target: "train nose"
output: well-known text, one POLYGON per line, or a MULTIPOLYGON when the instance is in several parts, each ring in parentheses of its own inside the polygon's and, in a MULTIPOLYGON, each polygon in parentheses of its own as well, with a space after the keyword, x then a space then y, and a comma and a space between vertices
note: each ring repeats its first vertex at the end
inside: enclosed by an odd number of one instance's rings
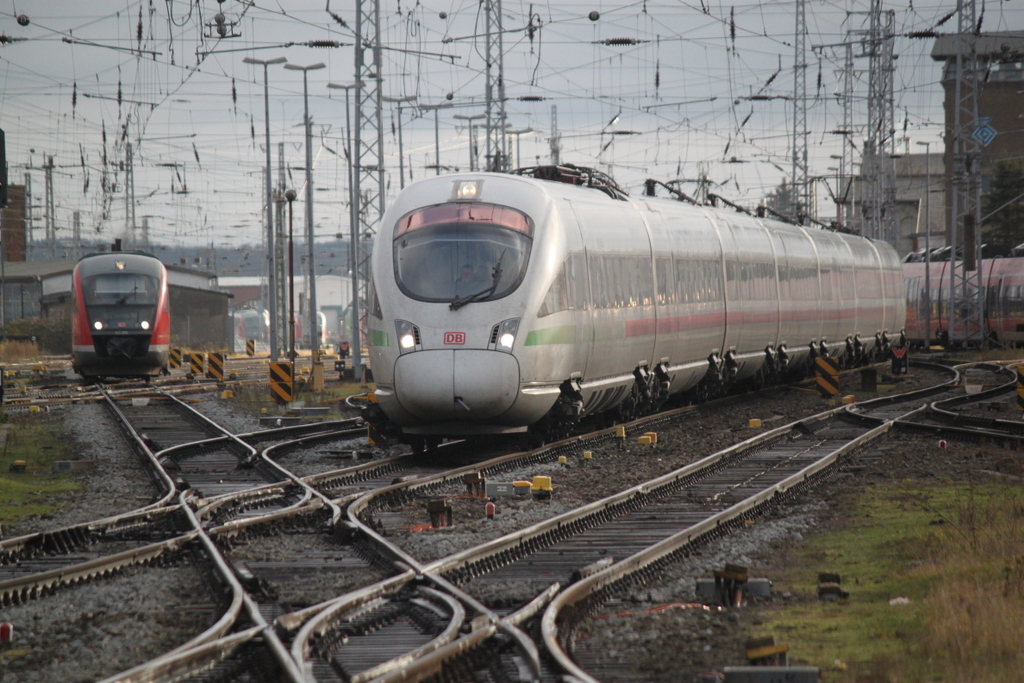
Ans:
POLYGON ((395 367, 395 391, 397 399, 408 412, 423 420, 480 420, 493 418, 510 409, 518 394, 519 374, 518 362, 511 354, 493 351, 464 349, 460 350, 425 350, 400 356, 395 367))

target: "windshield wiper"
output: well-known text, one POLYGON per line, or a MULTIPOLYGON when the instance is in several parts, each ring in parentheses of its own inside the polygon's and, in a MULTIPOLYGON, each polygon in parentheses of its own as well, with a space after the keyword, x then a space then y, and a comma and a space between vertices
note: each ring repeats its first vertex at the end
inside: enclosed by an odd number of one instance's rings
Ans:
POLYGON ((491 296, 496 290, 502 274, 502 270, 501 266, 506 250, 503 250, 492 271, 492 284, 487 288, 479 292, 463 297, 456 297, 449 305, 450 310, 455 311, 465 305, 491 296))

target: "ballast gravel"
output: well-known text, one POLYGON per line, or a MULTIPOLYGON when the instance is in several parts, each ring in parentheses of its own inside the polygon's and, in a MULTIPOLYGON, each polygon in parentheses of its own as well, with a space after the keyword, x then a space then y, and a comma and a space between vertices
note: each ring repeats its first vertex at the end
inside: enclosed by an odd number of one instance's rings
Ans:
MULTIPOLYGON (((541 475, 552 476, 556 494, 548 501, 501 500, 494 520, 486 520, 481 499, 464 497, 456 486, 450 491, 455 507, 454 527, 413 532, 428 520, 421 501, 404 510, 408 523, 384 530, 422 563, 436 559, 563 512, 583 502, 598 499, 756 434, 748 425, 748 418, 761 418, 765 430, 822 410, 825 402, 809 391, 781 390, 773 399, 746 402, 738 408, 701 414, 665 431, 656 448, 637 449, 632 443, 621 452, 615 445, 594 449, 595 463, 585 466, 573 460, 565 468, 553 462, 507 474, 509 480, 541 475)), ((2 610, 1 620, 15 622, 16 636, 10 644, 0 647, 0 672, 7 681, 94 681, 165 652, 193 636, 197 624, 170 624, 164 609, 136 606, 127 596, 136 596, 141 605, 162 605, 198 584, 195 577, 154 581, 154 574, 144 573, 76 587, 71 600, 45 599, 2 610), (100 600, 107 606, 103 616, 124 624, 127 617, 147 623, 128 632, 96 623, 100 600), (159 644, 144 652, 137 650, 141 642, 159 644), (95 657, 85 654, 89 646, 106 654, 95 657), (111 663, 109 669, 99 669, 99 658, 111 663), (90 590, 103 597, 87 601, 90 590)), ((751 564, 772 545, 799 537, 816 523, 820 504, 805 500, 803 506, 727 538, 724 543, 673 568, 674 580, 620 597, 621 609, 610 606, 610 616, 588 629, 585 640, 604 652, 644 652, 651 662, 665 661, 666 653, 656 654, 659 641, 678 650, 676 640, 663 638, 674 626, 634 621, 651 617, 644 610, 692 596, 692 581, 725 561, 751 560, 751 564)), ((6 531, 6 537, 88 521, 135 509, 155 496, 155 492, 100 406, 83 405, 57 410, 81 458, 97 461, 94 470, 81 474, 82 491, 61 511, 44 519, 29 519, 6 531)), ((689 610, 674 608, 653 613, 686 615, 679 627, 695 634, 691 642, 713 644, 712 634, 718 631, 742 632, 740 617, 702 611, 692 624, 689 610)), ((260 430, 258 420, 224 401, 205 397, 195 403, 199 410, 237 433, 260 430)), ((282 458, 283 466, 323 471, 325 454, 366 448, 364 440, 299 451, 282 458)), ((325 585, 315 581, 288 598, 296 604, 322 599, 333 591, 350 590, 359 581, 357 568, 351 577, 329 579, 325 585)), ((268 548, 238 549, 236 559, 264 562, 305 539, 300 535, 272 542, 268 548)), ((632 669, 628 680, 686 680, 662 673, 683 670, 660 665, 648 671, 624 654, 632 669)), ((936 375, 921 373, 906 379, 901 389, 934 383, 936 375)), ((490 584, 487 602, 517 599, 490 584)), ((368 572, 364 584, 381 578, 368 572)), ((687 654, 705 652, 703 646, 687 654)), ((721 651, 712 645, 707 652, 721 651)))

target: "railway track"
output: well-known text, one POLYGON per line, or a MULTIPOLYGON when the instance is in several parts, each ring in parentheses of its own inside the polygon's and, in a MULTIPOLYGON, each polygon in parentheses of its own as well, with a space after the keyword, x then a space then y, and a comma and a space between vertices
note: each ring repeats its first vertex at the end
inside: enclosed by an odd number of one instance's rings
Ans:
MULTIPOLYGON (((132 399, 109 400, 136 413, 123 427, 138 455, 154 466, 157 493, 151 506, 116 519, 50 533, 0 545, 4 566, 37 559, 45 563, 12 571, 0 583, 36 581, 36 587, 0 591, 9 605, 61 590, 59 583, 45 584, 46 562, 68 549, 54 569, 93 564, 81 582, 101 575, 109 558, 161 546, 160 559, 127 561, 123 574, 145 564, 179 565, 186 555, 212 577, 216 595, 232 595, 213 624, 187 643, 113 677, 110 681, 226 680, 272 674, 272 680, 311 681, 421 680, 443 671, 448 680, 467 680, 484 675, 494 680, 552 680, 564 674, 601 677, 572 661, 572 633, 610 590, 625 583, 647 581, 665 563, 697 544, 708 543, 738 524, 837 469, 844 454, 891 428, 896 417, 910 411, 906 401, 935 404, 943 391, 963 394, 962 382, 920 395, 839 409, 768 432, 657 479, 438 560, 420 563, 386 536, 404 513, 388 512, 394 505, 464 487, 466 473, 494 477, 531 463, 548 462, 614 438, 612 429, 525 454, 510 454, 483 461, 462 445, 441 448, 430 458, 404 455, 362 462, 356 449, 348 468, 302 475, 285 470, 293 454, 362 432, 353 422, 227 435, 194 418, 187 428, 168 427, 168 413, 188 406, 174 398, 130 406, 132 399)), ((634 435, 688 416, 688 409, 629 424, 626 431, 634 435)))
MULTIPOLYGON (((670 553, 695 544, 709 542, 735 525, 834 471, 844 455, 890 429, 895 416, 917 411, 924 400, 942 392, 963 393, 960 384, 860 406, 855 410, 841 409, 773 431, 705 459, 692 466, 553 519, 419 568, 422 574, 441 576, 473 595, 488 595, 488 584, 502 586, 502 595, 533 595, 544 585, 593 585, 597 577, 615 576, 615 582, 654 572, 645 565, 635 570, 631 567, 654 548, 671 547, 670 553), (613 547, 617 558, 630 558, 619 563, 606 552, 613 547), (519 592, 510 585, 525 586, 519 592)), ((296 657, 313 655, 317 662, 337 657, 323 646, 334 641, 329 634, 347 619, 343 615, 360 604, 356 601, 329 609, 308 623, 292 648, 296 657)), ((374 520, 374 513, 405 501, 413 489, 423 495, 444 483, 419 481, 365 496, 349 508, 350 519, 370 533, 379 526, 374 520)), ((544 644, 553 654, 558 669, 575 676, 587 676, 563 652, 561 642, 571 643, 571 636, 555 637, 572 631, 573 615, 564 620, 570 627, 557 627, 563 596, 544 619, 544 644)), ((512 653, 504 660, 490 656, 482 658, 499 669, 522 668, 528 653, 505 649, 512 653)), ((455 656, 451 652, 431 654, 413 667, 417 670, 435 670, 445 656, 455 656)), ((585 598, 577 598, 568 614, 585 613, 585 598)), ((999 369, 984 369, 971 372, 996 373, 999 369)), ((531 665, 542 667, 539 659, 531 665)))

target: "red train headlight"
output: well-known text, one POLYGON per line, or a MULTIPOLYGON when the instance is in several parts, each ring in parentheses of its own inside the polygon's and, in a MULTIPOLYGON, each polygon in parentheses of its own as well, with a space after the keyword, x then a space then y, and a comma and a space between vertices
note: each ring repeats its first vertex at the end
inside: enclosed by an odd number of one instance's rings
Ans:
POLYGON ((97 321, 95 322, 94 323, 94 328, 98 331, 103 329, 103 324, 101 321, 97 321))
POLYGON ((145 320, 141 322, 141 327, 143 330, 147 330, 151 327, 150 326, 149 322, 145 320))

